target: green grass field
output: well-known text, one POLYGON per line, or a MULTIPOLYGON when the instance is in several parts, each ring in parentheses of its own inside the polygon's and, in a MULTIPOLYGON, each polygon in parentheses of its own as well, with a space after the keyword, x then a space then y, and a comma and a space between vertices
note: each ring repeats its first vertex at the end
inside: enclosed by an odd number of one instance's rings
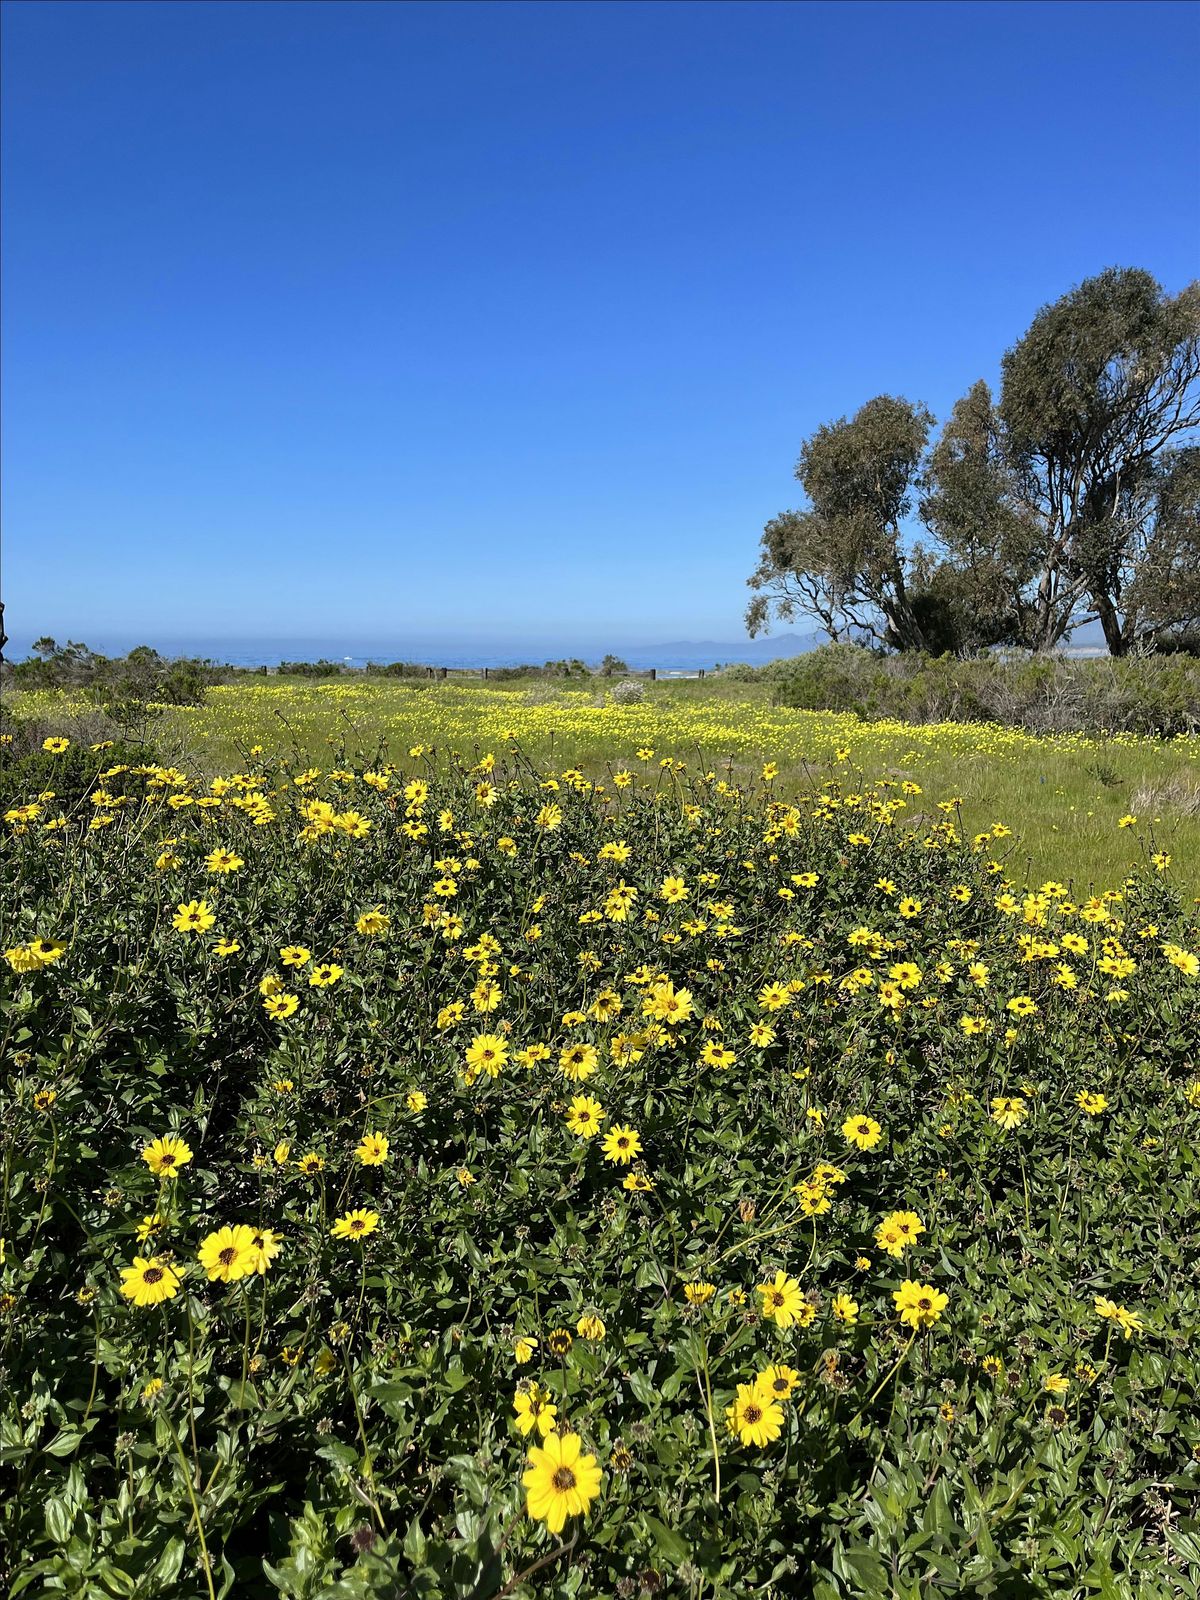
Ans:
MULTIPOLYGON (((539 767, 578 767, 593 778, 625 762, 640 770, 667 757, 687 762, 689 771, 720 770, 741 778, 758 773, 764 761, 778 762, 777 791, 787 796, 810 788, 832 773, 868 782, 885 775, 918 783, 924 793, 910 798, 909 821, 950 797, 962 797, 962 825, 968 836, 1002 823, 1013 831, 1004 846, 1010 875, 1030 883, 1052 877, 1082 888, 1119 884, 1132 865, 1161 850, 1172 857, 1170 872, 1189 893, 1200 893, 1200 739, 1161 741, 1124 735, 1098 741, 1075 735, 1044 738, 981 724, 922 725, 862 722, 850 715, 806 712, 771 707, 767 685, 716 678, 649 683, 643 704, 623 708, 606 701, 606 680, 566 684, 530 678, 499 685, 464 676, 431 683, 362 678, 310 682, 285 679, 246 680, 211 690, 206 706, 167 712, 155 736, 189 765, 211 773, 238 766, 254 746, 328 766, 340 752, 378 749, 381 759, 404 760, 414 744, 467 754, 504 751, 515 742, 539 767), (1133 829, 1117 825, 1128 814, 1138 818, 1133 829), (636 750, 650 748, 654 756, 639 763, 636 750)), ((19 711, 70 731, 71 704, 32 693, 21 697, 19 711)))

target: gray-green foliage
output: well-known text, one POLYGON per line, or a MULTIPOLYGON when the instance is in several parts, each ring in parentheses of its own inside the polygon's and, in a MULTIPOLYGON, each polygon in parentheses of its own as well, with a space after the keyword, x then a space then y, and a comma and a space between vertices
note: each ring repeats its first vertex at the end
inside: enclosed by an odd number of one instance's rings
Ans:
POLYGON ((1184 654, 1079 661, 1051 654, 1011 660, 990 652, 969 660, 911 652, 887 657, 853 645, 828 645, 790 661, 775 663, 770 675, 777 703, 801 709, 854 712, 867 719, 892 718, 915 722, 984 721, 1022 727, 1032 732, 1136 733, 1172 736, 1200 729, 1200 662, 1184 654))
POLYGON ((771 616, 813 616, 831 639, 869 638, 893 648, 960 651, 1000 642, 1052 649, 1085 620, 1099 620, 1111 654, 1123 655, 1136 645, 1178 644, 1200 628, 1200 465, 1192 434, 1200 420, 1200 284, 1171 297, 1145 270, 1113 268, 1089 279, 1038 313, 1028 331, 1004 356, 999 400, 981 380, 955 405, 935 447, 925 450, 932 419, 923 407, 886 395, 870 401, 852 417, 824 425, 805 442, 796 472, 811 505, 775 517, 765 527, 746 623, 755 634, 771 616), (911 545, 904 538, 904 520, 915 510, 931 543, 911 545))

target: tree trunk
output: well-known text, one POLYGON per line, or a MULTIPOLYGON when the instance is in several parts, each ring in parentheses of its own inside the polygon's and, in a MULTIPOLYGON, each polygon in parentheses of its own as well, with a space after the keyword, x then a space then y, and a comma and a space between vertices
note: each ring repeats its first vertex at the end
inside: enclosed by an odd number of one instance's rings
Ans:
POLYGON ((1124 656, 1127 652, 1127 643, 1117 611, 1111 600, 1106 596, 1098 596, 1094 601, 1105 639, 1111 656, 1116 657, 1124 656))

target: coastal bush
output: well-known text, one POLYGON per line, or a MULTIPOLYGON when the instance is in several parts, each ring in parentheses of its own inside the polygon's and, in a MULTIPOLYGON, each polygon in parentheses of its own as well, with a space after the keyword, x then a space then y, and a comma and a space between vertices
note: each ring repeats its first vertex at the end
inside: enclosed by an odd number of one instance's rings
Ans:
POLYGON ((128 765, 156 760, 155 752, 148 744, 114 740, 107 719, 95 716, 73 723, 70 738, 36 720, 5 723, 0 734, 0 812, 22 805, 32 797, 45 810, 52 806, 58 814, 77 810, 90 794, 102 789, 98 774, 116 764, 128 765), (89 743, 80 737, 81 731, 95 735, 89 743))
POLYGON ((107 657, 76 641, 60 647, 51 637, 37 641, 28 660, 5 664, 4 671, 15 689, 69 690, 82 696, 92 705, 127 721, 150 705, 179 706, 201 704, 208 686, 229 674, 209 660, 185 657, 167 658, 148 646, 137 646, 122 657, 107 657))
POLYGON ((626 678, 614 685, 610 692, 613 701, 619 705, 626 705, 639 704, 644 700, 646 693, 646 684, 640 680, 632 678, 626 678))
POLYGON ((991 721, 1037 733, 1081 732, 1125 732, 1168 737, 1200 729, 1200 659, 1181 654, 1078 660, 1055 656, 1035 656, 1016 659, 992 654, 966 659, 908 653, 886 657, 853 645, 828 645, 776 667, 773 679, 778 704, 813 710, 847 711, 866 719, 893 717, 915 722, 991 721))
POLYGON ((639 748, 600 783, 512 755, 445 762, 416 745, 404 763, 324 769, 255 755, 210 782, 164 765, 114 763, 71 811, 31 793, 6 816, 0 1442, 10 1487, 0 1507, 0 1560, 10 1592, 215 1596, 744 1596, 1194 1596, 1200 1543, 1200 1277, 1199 933, 1161 852, 1106 894, 1010 880, 1002 824, 965 838, 955 795, 925 798, 912 780, 825 782, 795 801, 777 795, 774 763, 742 784, 639 748))

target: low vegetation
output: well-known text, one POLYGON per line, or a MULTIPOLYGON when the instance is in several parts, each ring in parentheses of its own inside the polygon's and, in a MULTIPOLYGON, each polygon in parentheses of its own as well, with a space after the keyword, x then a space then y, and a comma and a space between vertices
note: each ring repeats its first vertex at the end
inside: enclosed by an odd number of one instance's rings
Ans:
MULTIPOLYGON (((11 1488, 0 1509, 9 1593, 247 1596, 786 1596, 1196 1596, 1200 1541, 1199 1315, 1200 933, 1162 850, 1100 893, 1017 876, 1002 821, 972 830, 952 789, 923 794, 910 778, 865 784, 837 754, 802 799, 784 797, 777 762, 721 773, 615 737, 601 782, 510 745, 454 761, 427 747, 352 755, 336 730, 337 689, 311 692, 336 748, 321 763, 253 749, 218 775, 116 760, 69 806, 46 778, 6 815, 0 1443, 11 1488)), ((46 759, 70 760, 69 734, 46 735, 46 759)))
POLYGON ((63 729, 87 745, 109 736, 150 743, 162 757, 211 776, 241 764, 253 749, 320 766, 349 749, 373 750, 381 761, 419 744, 461 755, 518 744, 539 766, 577 766, 594 778, 609 772, 615 751, 647 746, 741 782, 767 758, 778 762, 780 792, 803 794, 830 772, 865 783, 875 774, 915 783, 928 795, 956 795, 962 798, 964 823, 972 835, 1002 818, 1013 831, 1007 847, 1012 870, 1027 878, 1058 876, 1082 890, 1119 883, 1134 855, 1166 851, 1186 893, 1200 893, 1200 819, 1196 805, 1197 767, 1194 735, 1163 740, 1124 733, 1096 738, 1073 733, 1043 737, 989 723, 865 720, 854 711, 812 712, 773 705, 777 675, 729 673, 714 678, 650 684, 641 702, 622 706, 613 696, 621 680, 584 679, 563 685, 540 677, 495 684, 469 678, 390 680, 358 675, 324 682, 247 676, 209 689, 201 706, 153 708, 129 722, 105 724, 89 698, 55 691, 24 691, 12 702, 17 739, 27 742, 63 729))
POLYGON ((774 666, 771 675, 779 704, 811 710, 849 711, 865 720, 893 719, 917 722, 985 721, 1040 734, 1078 732, 1099 736, 1120 732, 1166 737, 1200 733, 1200 659, 1185 654, 1085 660, 1043 655, 1013 659, 985 653, 968 660, 929 656, 914 652, 886 656, 851 645, 831 645, 774 666))

